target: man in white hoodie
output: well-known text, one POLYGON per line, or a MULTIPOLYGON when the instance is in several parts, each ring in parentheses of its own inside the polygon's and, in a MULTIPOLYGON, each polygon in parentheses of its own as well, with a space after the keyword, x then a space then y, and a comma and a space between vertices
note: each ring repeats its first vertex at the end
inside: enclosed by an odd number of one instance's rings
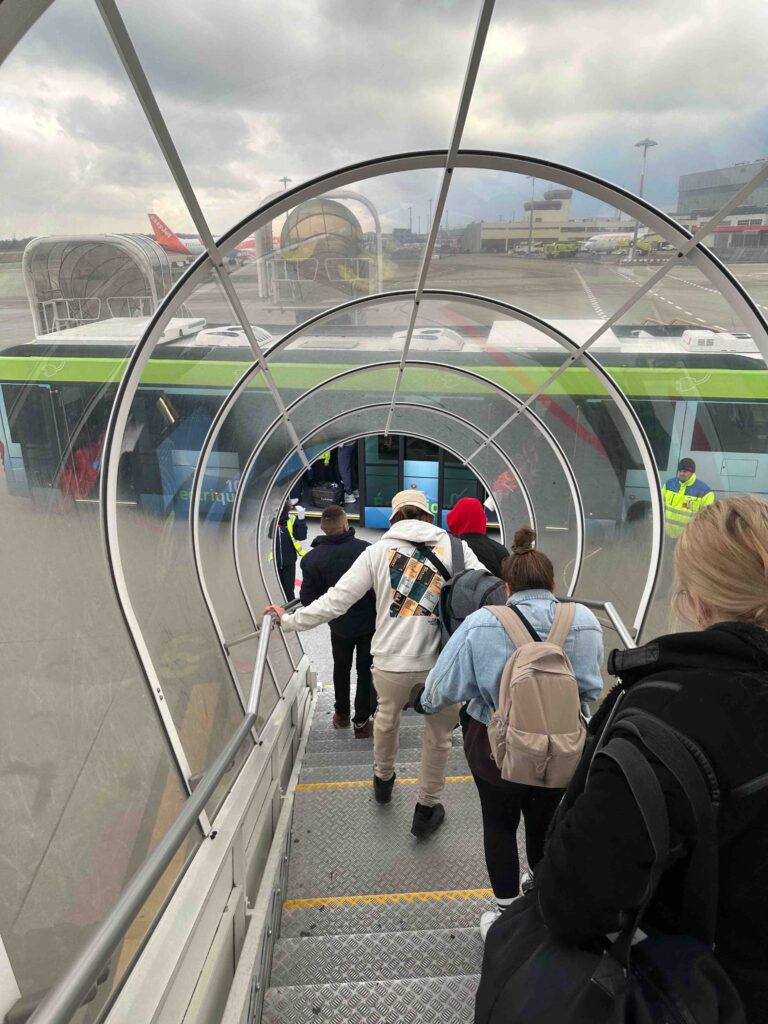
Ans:
MULTIPOLYGON (((291 615, 273 604, 267 610, 276 614, 284 631, 304 631, 340 616, 372 588, 376 598, 376 628, 372 645, 374 683, 378 696, 378 710, 374 719, 374 796, 383 805, 391 801, 399 739, 400 716, 413 691, 422 686, 440 651, 440 626, 437 613, 443 578, 424 552, 430 548, 450 573, 452 567, 449 534, 434 525, 426 495, 419 490, 397 492, 392 501, 391 527, 378 542, 367 548, 337 583, 320 598, 291 615)), ((425 719, 417 802, 411 832, 421 839, 431 834, 441 825, 446 813, 440 801, 445 782, 445 769, 451 746, 451 734, 458 720, 458 704, 425 719)), ((465 567, 472 570, 484 568, 470 548, 463 542, 465 567)))

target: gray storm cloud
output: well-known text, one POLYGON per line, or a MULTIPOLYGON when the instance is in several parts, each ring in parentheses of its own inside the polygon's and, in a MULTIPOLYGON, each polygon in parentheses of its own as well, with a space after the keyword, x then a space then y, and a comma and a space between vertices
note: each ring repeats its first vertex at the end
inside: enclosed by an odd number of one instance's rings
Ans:
MULTIPOLYGON (((474 2, 377 3, 372 0, 289 1, 281 3, 123 0, 120 7, 161 109, 213 229, 223 230, 248 212, 287 175, 296 182, 347 163, 397 151, 445 146, 449 139, 478 8, 474 2)), ((530 153, 576 165, 632 188, 637 178, 636 138, 649 133, 660 140, 650 198, 673 205, 679 173, 761 156, 768 147, 762 117, 768 95, 761 59, 768 31, 763 5, 753 0, 667 3, 660 0, 632 9, 605 2, 506 2, 498 3, 464 137, 465 145, 530 153)), ((183 231, 192 225, 92 2, 58 0, 0 69, 2 192, 0 235, 87 230, 147 230, 146 211, 154 208, 183 231)), ((408 206, 417 205, 424 219, 437 176, 423 173, 366 187, 389 221, 403 223, 408 206)), ((490 178, 456 190, 449 205, 467 217, 497 217, 501 186, 490 178)), ((505 210, 523 202, 527 185, 513 182, 506 186, 505 210)))

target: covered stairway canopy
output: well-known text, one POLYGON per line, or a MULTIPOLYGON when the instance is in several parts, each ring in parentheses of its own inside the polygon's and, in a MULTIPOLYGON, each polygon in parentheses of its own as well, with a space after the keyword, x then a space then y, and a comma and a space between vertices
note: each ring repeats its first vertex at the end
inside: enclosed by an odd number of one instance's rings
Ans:
MULTIPOLYGON (((35 239, 0 267, 0 513, 4 542, 2 669, 8 739, 0 747, 6 829, 0 850, 0 1016, 43 1002, 38 1021, 66 1020, 99 978, 77 1020, 208 1020, 220 1018, 249 922, 259 958, 279 915, 280 857, 289 835, 291 780, 312 701, 311 668, 299 638, 272 631, 267 649, 262 608, 282 597, 273 559, 273 523, 297 479, 328 450, 355 439, 404 436, 431 442, 475 475, 494 503, 503 539, 530 522, 556 565, 559 594, 612 602, 636 641, 669 628, 670 548, 664 537, 661 486, 685 455, 719 494, 768 491, 768 334, 762 271, 721 261, 718 232, 766 205, 768 162, 741 163, 707 206, 686 162, 694 150, 716 166, 741 155, 726 148, 724 120, 702 141, 679 112, 698 98, 683 68, 695 42, 654 49, 653 66, 580 44, 589 4, 566 5, 552 22, 528 22, 512 4, 424 5, 386 26, 375 3, 347 12, 346 33, 319 11, 301 11, 308 30, 298 39, 287 7, 212 14, 211 5, 141 0, 6 0, 0 6, 0 86, 16 146, 0 177, 11 215, 4 234, 35 239), (593 111, 595 68, 604 94, 626 115, 638 113, 616 84, 676 81, 675 102, 665 97, 664 187, 634 190, 634 138, 604 140, 620 119, 612 106, 572 131, 561 110, 593 111), (134 878, 196 795, 205 794, 142 901, 125 911, 134 878), (568 81, 541 56, 544 81, 524 78, 526 51, 550 32, 564 33, 577 73, 568 81), (173 230, 204 248, 175 278, 161 239, 138 235, 155 206, 173 230), (55 987, 80 951, 98 940, 103 956, 66 991, 55 987), (422 41, 440 38, 440 60, 425 60, 422 41), (667 213, 680 174, 680 209, 667 213), (370 38, 387 61, 370 60, 370 38)), ((652 40, 686 14, 650 8, 628 13, 625 36, 652 40)), ((740 13, 716 3, 717 45, 739 37, 740 13)))

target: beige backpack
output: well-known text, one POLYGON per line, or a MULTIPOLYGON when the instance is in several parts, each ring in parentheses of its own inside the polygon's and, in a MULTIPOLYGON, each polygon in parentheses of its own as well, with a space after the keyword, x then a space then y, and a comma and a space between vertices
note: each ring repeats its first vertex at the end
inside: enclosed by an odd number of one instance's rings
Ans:
POLYGON ((585 744, 586 726, 581 711, 579 691, 571 663, 562 648, 574 621, 575 607, 573 603, 559 604, 547 640, 535 641, 515 611, 510 607, 487 606, 487 610, 499 619, 516 648, 502 671, 497 708, 488 724, 488 735, 491 752, 504 780, 521 784, 552 788, 565 788, 574 773, 585 744))

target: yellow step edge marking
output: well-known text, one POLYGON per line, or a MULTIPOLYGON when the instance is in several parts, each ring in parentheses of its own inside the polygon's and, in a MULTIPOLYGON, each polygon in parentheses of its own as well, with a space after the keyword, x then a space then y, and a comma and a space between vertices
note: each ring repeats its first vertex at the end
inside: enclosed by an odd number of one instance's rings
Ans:
MULTIPOLYGON (((353 780, 333 782, 307 783, 299 784, 295 787, 297 791, 338 789, 371 787, 372 781, 370 778, 365 780, 353 780)), ((471 781, 472 775, 458 776, 446 777, 446 783, 461 783, 471 781)), ((395 780, 397 785, 417 785, 419 780, 416 778, 399 778, 395 780)))
POLYGON ((493 889, 468 889, 464 890, 432 891, 404 893, 389 893, 324 897, 285 900, 283 904, 284 909, 295 909, 316 908, 332 906, 377 905, 392 903, 406 903, 483 898, 493 898, 493 889))

